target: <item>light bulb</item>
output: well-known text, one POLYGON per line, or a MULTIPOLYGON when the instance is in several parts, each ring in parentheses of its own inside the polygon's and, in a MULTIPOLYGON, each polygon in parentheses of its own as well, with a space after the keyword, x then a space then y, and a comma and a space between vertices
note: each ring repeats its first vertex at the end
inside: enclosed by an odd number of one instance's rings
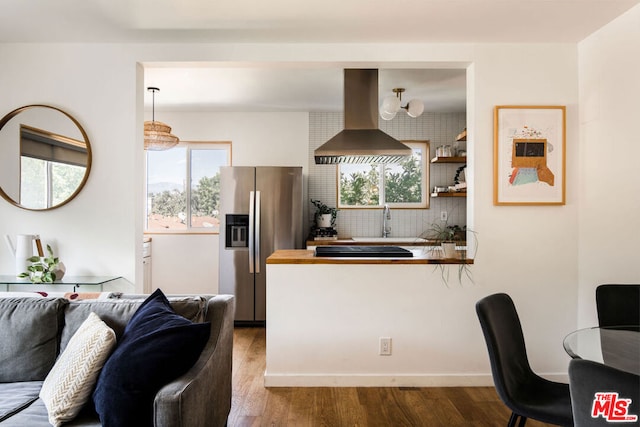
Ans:
POLYGON ((407 105, 407 113, 410 117, 414 118, 418 117, 423 113, 424 109, 424 105, 422 101, 418 99, 412 99, 407 105))
POLYGON ((380 108, 381 113, 384 112, 388 114, 392 114, 394 115, 400 110, 401 106, 401 102, 399 98, 395 96, 389 96, 385 97, 380 108))
POLYGON ((396 113, 388 113, 384 111, 382 107, 380 109, 380 117, 384 120, 392 120, 396 115, 396 113))

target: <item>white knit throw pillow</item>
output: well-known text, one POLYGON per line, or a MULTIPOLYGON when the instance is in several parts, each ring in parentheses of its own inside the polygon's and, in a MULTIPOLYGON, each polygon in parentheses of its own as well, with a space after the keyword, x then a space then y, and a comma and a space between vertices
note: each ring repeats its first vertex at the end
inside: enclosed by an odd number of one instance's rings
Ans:
POLYGON ((47 409, 49 421, 52 425, 57 427, 75 418, 90 396, 100 371, 116 343, 116 337, 114 331, 105 324, 96 314, 92 312, 72 337, 64 351, 58 358, 44 381, 40 395, 47 409))

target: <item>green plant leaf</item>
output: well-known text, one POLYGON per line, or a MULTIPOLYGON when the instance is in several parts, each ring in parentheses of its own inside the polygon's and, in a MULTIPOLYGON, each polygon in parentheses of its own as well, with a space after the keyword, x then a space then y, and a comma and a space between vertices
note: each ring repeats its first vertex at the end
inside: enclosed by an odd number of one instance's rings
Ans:
POLYGON ((34 263, 32 262, 38 262, 40 261, 40 257, 38 256, 34 256, 27 258, 27 261, 34 263))

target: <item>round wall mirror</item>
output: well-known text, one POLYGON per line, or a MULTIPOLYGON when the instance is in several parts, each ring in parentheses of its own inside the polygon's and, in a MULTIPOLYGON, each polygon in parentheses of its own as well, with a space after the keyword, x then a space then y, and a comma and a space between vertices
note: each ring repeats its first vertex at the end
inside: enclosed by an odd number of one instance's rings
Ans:
POLYGON ((31 210, 47 210, 57 208, 71 201, 81 190, 89 175, 92 159, 90 143, 86 133, 77 120, 62 110, 48 105, 28 105, 12 111, 0 120, 0 195, 9 202, 21 208, 31 210))

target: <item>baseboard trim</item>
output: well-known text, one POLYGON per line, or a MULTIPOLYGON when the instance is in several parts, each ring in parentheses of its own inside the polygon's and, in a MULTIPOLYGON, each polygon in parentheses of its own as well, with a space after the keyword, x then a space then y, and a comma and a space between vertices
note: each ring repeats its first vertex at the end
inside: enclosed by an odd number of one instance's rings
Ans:
MULTIPOLYGON (((354 374, 350 375, 320 374, 303 375, 297 374, 271 374, 265 371, 264 378, 264 387, 271 387, 471 387, 494 386, 491 374, 431 375, 416 374, 396 375, 354 374)), ((567 375, 561 374, 550 374, 543 377, 553 381, 568 382, 567 375)))
POLYGON ((493 386, 493 381, 491 375, 386 375, 364 374, 345 375, 319 374, 308 375, 286 374, 270 374, 265 371, 264 380, 265 387, 431 387, 476 386, 493 386))

